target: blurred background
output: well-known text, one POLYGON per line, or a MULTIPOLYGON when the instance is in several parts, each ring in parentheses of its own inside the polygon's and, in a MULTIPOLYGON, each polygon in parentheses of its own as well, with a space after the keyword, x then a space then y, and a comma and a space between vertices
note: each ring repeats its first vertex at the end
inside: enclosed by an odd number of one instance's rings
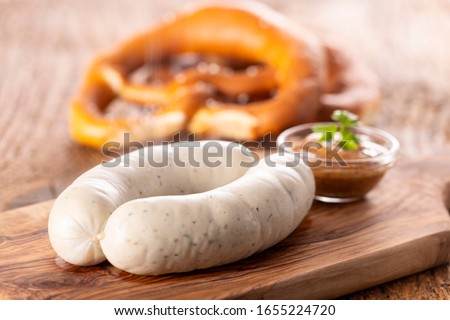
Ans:
MULTIPOLYGON (((122 40, 158 22, 161 17, 170 13, 186 4, 186 0, 134 0, 130 1, 96 0, 14 0, 0 0, 0 211, 17 207, 56 197, 63 188, 82 172, 102 160, 100 151, 77 145, 70 140, 68 130, 68 105, 78 88, 85 70, 92 58, 102 50, 109 49, 122 40)), ((402 142, 402 158, 419 158, 439 152, 449 152, 450 132, 450 0, 262 0, 268 5, 322 36, 336 40, 368 63, 378 76, 382 92, 381 107, 374 120, 374 124, 393 133, 402 142)), ((450 298, 449 267, 445 266, 419 275, 352 296, 354 297, 403 298, 450 298)))

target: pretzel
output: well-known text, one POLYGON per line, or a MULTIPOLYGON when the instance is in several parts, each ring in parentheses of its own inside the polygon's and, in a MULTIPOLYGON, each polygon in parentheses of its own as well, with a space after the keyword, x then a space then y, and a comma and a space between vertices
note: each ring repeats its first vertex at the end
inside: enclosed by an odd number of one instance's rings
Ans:
POLYGON ((239 140, 256 139, 267 133, 276 134, 287 127, 301 123, 313 121, 329 120, 332 112, 337 109, 348 110, 367 120, 375 110, 379 99, 378 86, 372 73, 355 57, 333 44, 322 42, 296 25, 292 25, 286 18, 257 3, 248 2, 203 7, 185 12, 126 42, 113 51, 98 58, 89 68, 80 95, 72 102, 71 129, 73 138, 80 143, 98 147, 109 141, 121 141, 125 132, 131 133, 131 140, 143 141, 164 139, 185 130, 196 133, 198 137, 221 138, 239 140), (114 112, 116 105, 124 105, 118 114, 114 112))
POLYGON ((358 115, 361 120, 368 121, 372 118, 374 113, 378 106, 380 95, 378 84, 375 76, 358 57, 343 50, 336 44, 327 41, 324 46, 327 63, 327 77, 325 89, 320 99, 321 107, 317 119, 319 121, 328 121, 334 110, 346 110, 358 115))
POLYGON ((322 49, 319 40, 304 30, 292 24, 284 17, 258 3, 247 2, 236 4, 225 4, 203 7, 179 14, 174 20, 165 22, 125 43, 116 50, 97 59, 90 68, 79 96, 72 102, 71 130, 73 138, 78 142, 97 147, 108 141, 121 141, 120 137, 125 132, 129 132, 134 140, 155 140, 172 135, 186 128, 197 134, 238 140, 255 139, 269 132, 276 134, 288 126, 313 120, 319 110, 319 99, 324 82, 324 65, 322 49), (150 84, 133 84, 130 80, 130 75, 145 64, 156 65, 169 57, 188 53, 219 57, 224 60, 245 61, 252 63, 247 71, 231 71, 226 67, 201 73, 188 67, 183 75, 160 85, 150 84), (145 111, 137 118, 109 118, 106 112, 108 106, 114 99, 121 99, 144 106, 145 111), (244 104, 234 101, 242 93, 251 98, 262 94, 264 99, 259 98, 244 104), (224 95, 225 99, 214 99, 224 95))

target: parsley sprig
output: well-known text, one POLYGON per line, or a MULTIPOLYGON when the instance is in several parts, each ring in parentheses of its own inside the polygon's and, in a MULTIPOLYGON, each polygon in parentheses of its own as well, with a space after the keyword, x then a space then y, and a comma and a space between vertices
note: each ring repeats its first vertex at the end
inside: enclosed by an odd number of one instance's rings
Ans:
POLYGON ((319 125, 315 125, 312 132, 321 133, 320 142, 331 142, 335 141, 345 150, 357 150, 359 147, 359 139, 349 128, 359 126, 358 116, 350 112, 343 110, 335 110, 332 115, 331 118, 339 124, 319 125))

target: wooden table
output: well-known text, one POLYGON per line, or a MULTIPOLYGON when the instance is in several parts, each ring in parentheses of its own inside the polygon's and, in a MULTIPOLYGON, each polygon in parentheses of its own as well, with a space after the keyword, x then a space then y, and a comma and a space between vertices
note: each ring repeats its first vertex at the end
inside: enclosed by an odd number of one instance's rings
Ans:
MULTIPOLYGON (((16 1, 0 0, 0 211, 18 207, 53 198, 76 176, 102 159, 101 152, 76 145, 70 141, 67 128, 68 102, 77 89, 83 72, 88 62, 99 50, 106 49, 118 41, 154 23, 161 15, 179 7, 185 1, 95 1, 43 0, 38 2, 29 0, 16 1)), ((420 157, 443 151, 450 155, 450 80, 450 46, 447 40, 450 29, 450 5, 447 1, 395 0, 366 1, 358 0, 311 1, 265 0, 268 4, 299 22, 313 29, 322 36, 334 38, 365 58, 379 76, 383 94, 382 106, 375 121, 376 125, 388 130, 398 137, 402 144, 402 158, 420 157)), ((347 296, 351 299, 450 299, 450 263, 440 267, 347 296)))

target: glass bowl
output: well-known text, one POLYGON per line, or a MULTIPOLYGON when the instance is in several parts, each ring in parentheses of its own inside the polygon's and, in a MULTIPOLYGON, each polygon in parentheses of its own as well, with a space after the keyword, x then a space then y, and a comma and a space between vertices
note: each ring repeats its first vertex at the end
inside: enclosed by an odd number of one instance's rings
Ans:
POLYGON ((337 124, 330 122, 322 122, 320 123, 312 123, 296 126, 286 130, 277 137, 277 145, 281 152, 295 153, 301 157, 306 164, 312 169, 316 184, 316 199, 323 202, 338 203, 353 202, 361 199, 377 185, 389 168, 393 167, 396 162, 399 148, 399 141, 390 134, 380 129, 362 125, 350 129, 358 137, 362 150, 358 154, 336 148, 323 148, 319 143, 314 141, 313 126, 318 125, 326 125, 337 124))

